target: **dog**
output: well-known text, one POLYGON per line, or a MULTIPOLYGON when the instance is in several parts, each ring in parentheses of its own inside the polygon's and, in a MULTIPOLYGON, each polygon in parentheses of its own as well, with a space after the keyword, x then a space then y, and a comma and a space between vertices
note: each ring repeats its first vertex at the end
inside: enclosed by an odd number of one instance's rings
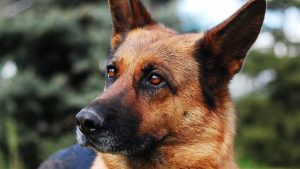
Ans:
POLYGON ((162 24, 155 21, 140 0, 109 0, 109 6, 111 11, 113 26, 113 34, 111 40, 112 52, 107 65, 105 91, 76 115, 77 127, 77 140, 79 144, 71 148, 64 150, 53 156, 41 165, 40 169, 49 168, 70 168, 113 169, 117 168, 124 169, 185 168, 206 169, 212 168, 231 169, 238 168, 235 162, 233 153, 236 117, 233 103, 228 89, 228 85, 233 76, 240 71, 248 51, 259 35, 263 23, 266 10, 266 0, 250 0, 231 17, 212 29, 198 34, 180 34, 162 24), (88 149, 81 149, 79 145, 90 148, 95 151, 88 149))

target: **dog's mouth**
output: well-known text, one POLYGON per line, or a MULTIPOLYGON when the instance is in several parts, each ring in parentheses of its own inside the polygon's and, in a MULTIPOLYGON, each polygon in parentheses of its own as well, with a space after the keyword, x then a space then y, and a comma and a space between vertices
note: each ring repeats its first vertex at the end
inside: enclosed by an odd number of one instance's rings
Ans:
POLYGON ((83 134, 77 126, 76 134, 77 132, 77 140, 78 144, 82 146, 83 147, 88 147, 100 152, 111 150, 115 142, 107 135, 109 134, 101 134, 97 133, 83 134))
POLYGON ((114 134, 113 132, 109 131, 103 131, 100 133, 95 132, 88 135, 83 134, 79 129, 77 126, 77 140, 78 144, 84 147, 88 147, 98 152, 105 153, 109 153, 127 155, 131 155, 142 154, 152 149, 155 144, 155 137, 151 136, 152 135, 137 136, 129 135, 125 136, 114 134))
POLYGON ((80 131, 78 127, 76 129, 76 135, 77 143, 83 147, 90 147, 91 145, 91 144, 88 138, 80 131))

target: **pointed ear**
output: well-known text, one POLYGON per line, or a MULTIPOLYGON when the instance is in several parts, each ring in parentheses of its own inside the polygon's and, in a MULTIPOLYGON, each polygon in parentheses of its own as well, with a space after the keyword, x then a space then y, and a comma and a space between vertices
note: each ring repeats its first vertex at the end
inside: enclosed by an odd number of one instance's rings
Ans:
POLYGON ((109 4, 111 12, 113 25, 112 46, 113 49, 123 40, 125 35, 129 31, 139 27, 143 27, 147 25, 151 25, 155 24, 155 22, 152 18, 150 14, 145 7, 140 1, 141 0, 109 0, 109 4))
POLYGON ((197 43, 196 58, 199 62, 201 67, 202 74, 202 78, 206 85, 210 89, 215 89, 227 87, 228 84, 232 77, 241 70, 243 63, 248 51, 257 38, 260 32, 264 19, 266 8, 266 0, 251 0, 244 5, 244 6, 228 19, 219 25, 210 30, 206 32, 203 38, 197 43))

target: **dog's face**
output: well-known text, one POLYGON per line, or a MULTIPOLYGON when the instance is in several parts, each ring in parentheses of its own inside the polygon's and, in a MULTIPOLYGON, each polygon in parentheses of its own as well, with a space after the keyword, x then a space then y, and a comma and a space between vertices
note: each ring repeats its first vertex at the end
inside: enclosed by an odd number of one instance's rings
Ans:
POLYGON ((240 70, 247 52, 259 34, 264 17, 265 5, 265 0, 252 0, 225 22, 205 33, 180 35, 174 31, 154 21, 140 1, 136 0, 126 0, 114 1, 109 1, 113 19, 112 53, 107 66, 106 82, 105 91, 90 104, 77 114, 77 137, 78 143, 84 146, 89 146, 97 151, 128 155, 141 154, 151 151, 168 144, 181 144, 186 139, 202 141, 207 137, 221 141, 227 132, 234 136, 234 123, 227 120, 228 112, 232 110, 232 104, 230 100, 227 86, 232 77, 240 70))
POLYGON ((105 151, 125 154, 138 153, 143 150, 151 148, 163 139, 176 133, 177 127, 182 127, 184 118, 178 118, 178 116, 189 116, 189 111, 198 111, 202 101, 200 85, 198 80, 199 74, 198 69, 199 65, 193 56, 195 42, 203 35, 177 35, 177 33, 160 25, 156 25, 153 30, 150 26, 148 30, 142 29, 137 29, 128 33, 126 38, 118 48, 112 55, 107 65, 106 85, 104 93, 94 100, 83 112, 87 109, 97 109, 96 107, 101 107, 95 111, 99 115, 99 111, 106 116, 103 126, 100 130, 85 136, 78 129, 79 141, 87 141, 95 149, 99 151, 105 151))

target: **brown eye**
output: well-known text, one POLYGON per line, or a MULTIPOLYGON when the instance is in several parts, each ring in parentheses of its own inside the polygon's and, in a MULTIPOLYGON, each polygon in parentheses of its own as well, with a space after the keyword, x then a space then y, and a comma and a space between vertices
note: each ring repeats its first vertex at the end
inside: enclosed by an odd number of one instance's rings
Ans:
POLYGON ((150 79, 150 83, 154 85, 158 85, 162 83, 162 78, 156 75, 152 75, 150 79))
POLYGON ((115 76, 115 69, 113 68, 109 68, 108 71, 108 77, 110 78, 114 78, 115 76))

